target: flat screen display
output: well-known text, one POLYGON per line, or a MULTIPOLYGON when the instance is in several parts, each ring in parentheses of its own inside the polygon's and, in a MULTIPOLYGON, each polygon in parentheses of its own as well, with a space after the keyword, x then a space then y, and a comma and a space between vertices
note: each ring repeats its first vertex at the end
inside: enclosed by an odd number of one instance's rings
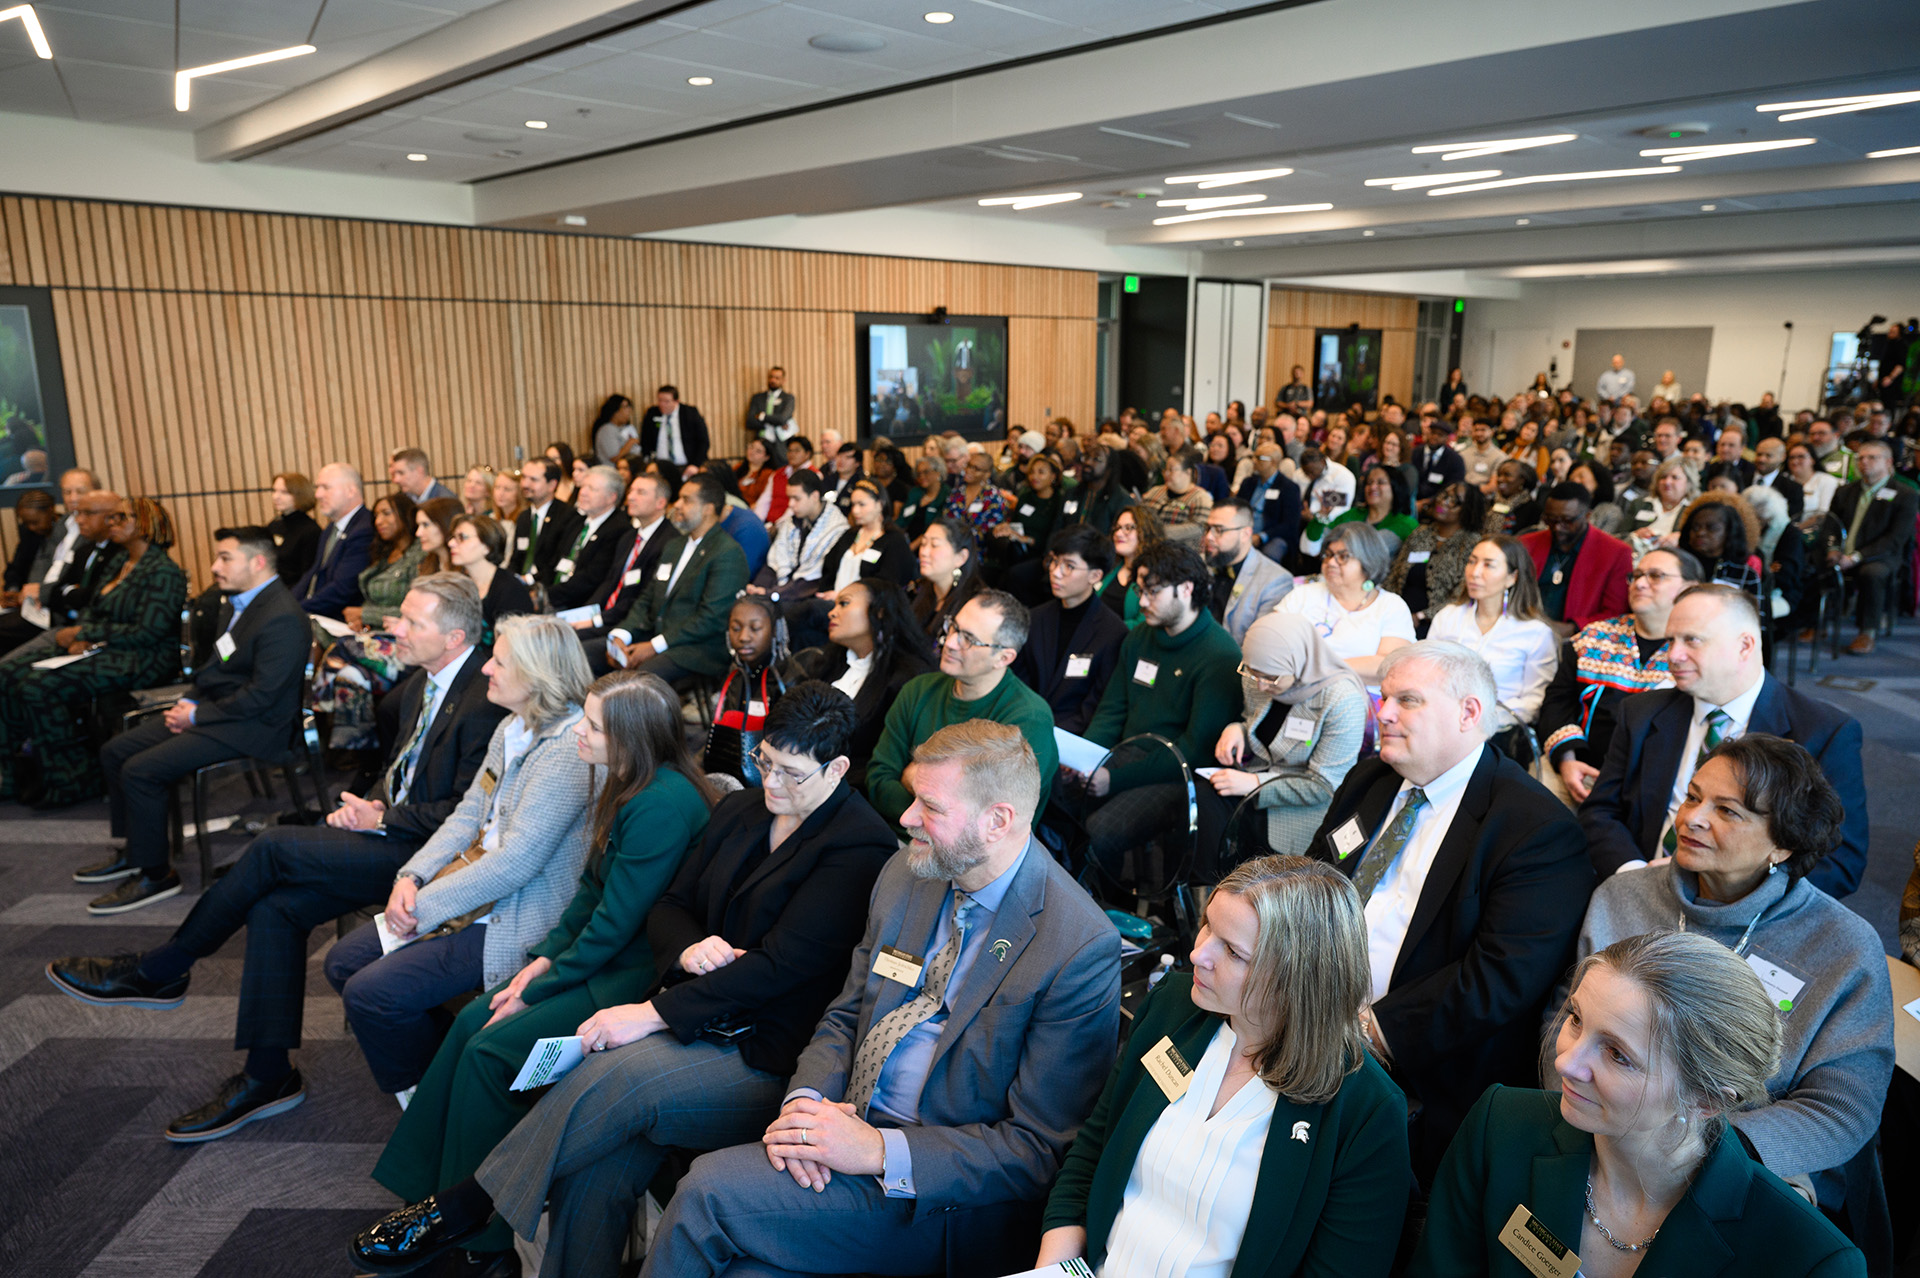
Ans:
POLYGON ((0 287, 0 506, 12 505, 21 492, 53 488, 61 471, 72 465, 73 453, 51 299, 46 289, 0 287))
POLYGON ((862 315, 855 317, 863 401, 861 415, 863 439, 883 435, 897 442, 911 442, 937 432, 956 431, 969 438, 1004 437, 1007 418, 1007 321, 1000 317, 949 317, 945 323, 932 323, 928 316, 862 315))

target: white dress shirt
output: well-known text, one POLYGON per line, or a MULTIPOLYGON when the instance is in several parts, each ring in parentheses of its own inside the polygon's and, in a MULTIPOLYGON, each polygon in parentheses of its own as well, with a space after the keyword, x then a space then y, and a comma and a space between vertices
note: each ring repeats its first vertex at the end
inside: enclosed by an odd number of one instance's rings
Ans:
POLYGON ((1558 639, 1546 622, 1522 620, 1503 613, 1491 629, 1482 634, 1476 615, 1476 606, 1472 601, 1445 606, 1434 616, 1427 638, 1454 641, 1481 655, 1494 674, 1499 710, 1497 728, 1504 729, 1518 722, 1531 723, 1536 719, 1547 688, 1558 668, 1558 639))
MULTIPOLYGON (((1430 869, 1458 808, 1462 795, 1487 746, 1468 751, 1465 757, 1422 789, 1428 803, 1416 813, 1413 832, 1365 905, 1373 997, 1377 1000, 1386 994, 1409 926, 1430 869)), ((1415 785, 1404 780, 1369 844, 1369 850, 1391 828, 1415 785)))
POLYGON ((1695 768, 1695 762, 1706 737, 1706 718, 1715 709, 1723 710, 1732 722, 1722 731, 1722 742, 1744 734, 1765 680, 1764 673, 1757 677, 1749 688, 1723 706, 1717 706, 1698 697, 1693 697, 1693 712, 1668 805, 1666 820, 1662 828, 1662 839, 1685 795, 1695 768))
POLYGON ((676 405, 674 412, 660 417, 656 442, 656 455, 666 459, 679 466, 685 466, 687 461, 679 425, 679 409, 676 405))
POLYGON ((832 686, 841 691, 850 699, 856 697, 871 672, 873 661, 873 653, 869 653, 866 657, 857 657, 850 650, 847 657, 847 669, 839 678, 833 681, 832 686))
POLYGON ((1824 471, 1816 470, 1811 478, 1801 485, 1805 495, 1802 517, 1830 510, 1833 497, 1840 486, 1839 479, 1824 471))

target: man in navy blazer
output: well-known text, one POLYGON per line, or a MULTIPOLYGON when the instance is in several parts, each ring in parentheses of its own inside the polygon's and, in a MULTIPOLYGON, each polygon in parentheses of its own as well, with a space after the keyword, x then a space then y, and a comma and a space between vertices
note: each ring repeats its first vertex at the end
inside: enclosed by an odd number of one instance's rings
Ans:
POLYGON ((1278 563, 1298 541, 1302 515, 1300 487, 1278 472, 1283 452, 1278 444, 1262 444, 1255 451, 1253 472, 1243 481, 1236 496, 1254 512, 1255 544, 1262 554, 1278 563))
POLYGON ((1845 813, 1840 846, 1817 863, 1808 880, 1837 898, 1854 892, 1864 872, 1868 843, 1868 818, 1861 753, 1863 729, 1851 716, 1782 685, 1764 669, 1759 616, 1749 595, 1732 586, 1702 583, 1681 593, 1670 616, 1668 666, 1676 688, 1635 694, 1623 699, 1605 763, 1579 813, 1593 866, 1602 877, 1670 854, 1671 819, 1699 762, 1716 742, 1754 731, 1794 740, 1812 754, 1840 797, 1845 813))
POLYGON ((1096 905, 1031 836, 1041 783, 1033 749, 1013 727, 977 719, 943 728, 918 747, 907 777, 916 799, 901 819, 911 840, 884 868, 872 894, 866 936, 854 954, 848 980, 796 1065, 782 1111, 758 1144, 738 1146, 698 1158, 675 1192, 646 1259, 646 1277, 720 1273, 735 1261, 803 1272, 952 1273, 957 1254, 968 1272, 1006 1274, 1032 1262, 1040 1205, 1079 1126, 1093 1105, 1116 1055, 1119 1002, 1119 938, 1096 905))
POLYGON ((368 566, 374 532, 372 515, 364 506, 364 482, 355 468, 344 463, 329 463, 320 469, 314 485, 316 512, 324 528, 320 549, 313 565, 294 587, 293 596, 308 613, 340 620, 345 608, 362 602, 358 576, 368 566))

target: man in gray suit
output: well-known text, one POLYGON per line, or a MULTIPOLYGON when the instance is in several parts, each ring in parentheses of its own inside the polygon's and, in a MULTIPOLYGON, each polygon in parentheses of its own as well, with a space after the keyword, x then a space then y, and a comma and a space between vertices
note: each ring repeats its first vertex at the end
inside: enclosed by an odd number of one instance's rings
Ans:
POLYGON ((1264 554, 1254 553, 1254 518, 1251 506, 1235 497, 1216 502, 1208 515, 1201 546, 1214 581, 1210 610, 1231 635, 1236 644, 1243 644, 1246 632, 1258 616, 1270 609, 1294 587, 1292 574, 1264 554))
POLYGON ((917 747, 905 777, 916 798, 901 820, 911 840, 881 873, 847 983, 797 1064, 783 1109, 759 1143, 703 1155, 680 1183, 657 1232, 642 1278, 718 1274, 737 1261, 754 1271, 937 1273, 963 1245, 970 1270, 1009 1273, 1032 1261, 1032 1220, 1077 1129, 1093 1105, 1115 1057, 1119 1004, 1119 943, 1110 922, 1030 833, 1041 786, 1035 754, 1016 728, 976 719, 944 728, 917 747))

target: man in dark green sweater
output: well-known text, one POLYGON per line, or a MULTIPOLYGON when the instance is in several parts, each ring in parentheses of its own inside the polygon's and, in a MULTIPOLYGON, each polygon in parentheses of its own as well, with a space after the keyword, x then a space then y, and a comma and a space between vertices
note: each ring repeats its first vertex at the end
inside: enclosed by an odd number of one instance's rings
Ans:
MULTIPOLYGON (((1122 643, 1115 669, 1085 736, 1107 748, 1146 732, 1171 740, 1189 766, 1211 766, 1215 745, 1226 726, 1241 714, 1240 649, 1208 609, 1212 580, 1204 560, 1190 547, 1168 542, 1143 550, 1135 565, 1142 620, 1122 643)), ((1085 824, 1091 840, 1090 854, 1111 873, 1121 874, 1123 853, 1157 835, 1184 828, 1187 806, 1178 767, 1164 747, 1150 742, 1125 746, 1084 782, 1089 809, 1085 824)))
POLYGON ((894 825, 915 799, 901 779, 915 747, 949 724, 983 718, 1016 727, 1033 747, 1041 770, 1040 810, 1044 811, 1053 777, 1059 766, 1051 709, 1045 699, 1007 672, 1028 638, 1029 612, 1016 598, 997 590, 983 590, 961 607, 939 640, 939 669, 908 681, 887 713, 882 735, 868 763, 866 782, 869 802, 894 825))

